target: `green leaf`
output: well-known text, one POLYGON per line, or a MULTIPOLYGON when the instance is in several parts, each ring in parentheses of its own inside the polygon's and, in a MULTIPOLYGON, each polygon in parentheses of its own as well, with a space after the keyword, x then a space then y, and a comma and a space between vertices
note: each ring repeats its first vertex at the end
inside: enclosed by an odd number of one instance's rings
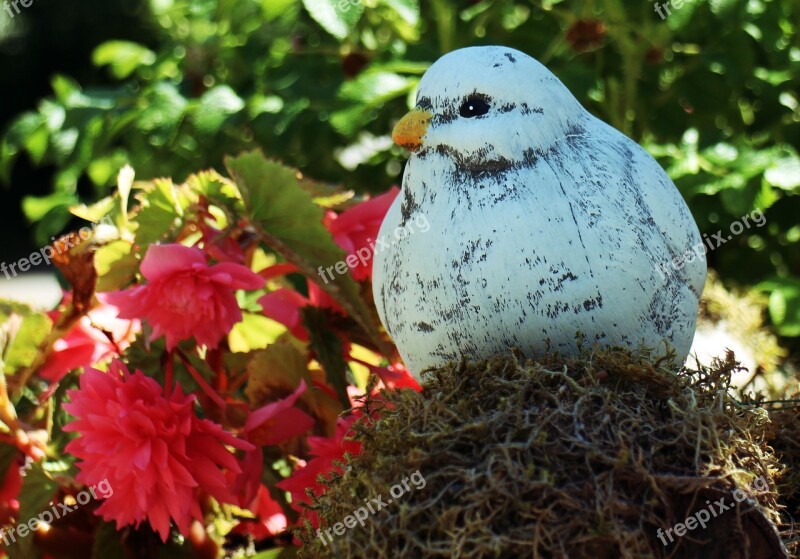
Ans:
POLYGON ((134 71, 141 66, 148 66, 156 62, 156 54, 142 45, 128 41, 112 40, 99 45, 92 53, 92 62, 96 67, 109 66, 113 76, 119 79, 125 79, 134 71))
POLYGON ((17 467, 17 458, 20 457, 20 452, 15 446, 3 443, 0 443, 0 479, 4 479, 8 471, 9 467, 17 467))
POLYGON ((139 130, 146 133, 157 131, 175 129, 183 117, 189 102, 180 94, 175 85, 169 82, 159 82, 144 95, 145 108, 137 120, 136 125, 139 130))
POLYGON ((236 93, 233 89, 226 85, 221 85, 206 91, 200 99, 200 103, 195 112, 193 121, 197 129, 202 133, 212 135, 219 131, 226 119, 230 116, 239 112, 245 107, 245 103, 236 93))
POLYGON ((256 352, 247 365, 248 381, 245 393, 249 401, 257 406, 284 396, 294 390, 304 379, 309 386, 311 379, 308 369, 308 360, 304 352, 300 351, 290 339, 284 338, 269 345, 266 349, 256 352))
POLYGON ((793 190, 800 186, 800 158, 796 156, 784 157, 774 162, 772 166, 765 171, 765 178, 772 185, 785 190, 793 190))
POLYGON ((299 0, 261 0, 262 12, 266 20, 269 21, 276 19, 281 16, 290 11, 294 11, 295 7, 299 0))
POLYGON ((126 559, 126 553, 121 541, 121 535, 116 529, 114 522, 103 522, 95 531, 92 553, 92 559, 126 559))
POLYGON ((113 210, 116 203, 114 196, 108 196, 89 206, 85 204, 79 204, 69 208, 69 212, 73 215, 90 222, 98 222, 113 210))
POLYGON ((23 212, 28 220, 32 222, 41 221, 48 214, 52 211, 58 209, 66 209, 78 203, 77 196, 71 193, 56 192, 46 196, 37 197, 35 196, 27 196, 23 198, 22 205, 23 212))
POLYGON ((304 324, 309 333, 311 347, 326 373, 326 381, 335 391, 345 409, 351 408, 347 387, 349 383, 347 379, 348 367, 344 357, 344 351, 341 340, 330 327, 325 310, 317 307, 308 306, 300 310, 304 324))
POLYGON ((338 93, 339 97, 345 100, 373 105, 378 105, 395 98, 405 95, 409 89, 416 85, 416 79, 408 78, 392 72, 366 72, 361 74, 355 79, 344 83, 338 93))
POLYGON ((135 235, 137 244, 147 245, 163 239, 175 228, 179 226, 184 214, 184 210, 188 207, 189 201, 185 194, 168 179, 156 179, 142 192, 136 196, 142 203, 135 220, 139 224, 135 235))
POLYGON ((792 337, 800 337, 800 279, 794 278, 778 278, 759 284, 757 288, 764 291, 770 291, 768 306, 770 317, 778 333, 783 336, 792 337))
POLYGON ((262 315, 248 312, 243 312, 243 320, 234 325, 229 335, 228 342, 231 351, 245 353, 255 350, 266 348, 276 340, 281 335, 286 332, 286 327, 281 324, 262 315))
POLYGON ((52 322, 47 315, 35 313, 24 316, 20 329, 6 354, 5 369, 6 374, 12 374, 19 370, 32 364, 40 351, 40 347, 52 329, 52 322))
POLYGON ((235 184, 229 179, 222 176, 214 170, 208 170, 189 176, 186 182, 187 186, 192 192, 205 197, 212 201, 228 203, 232 201, 241 201, 241 196, 237 189, 235 184))
POLYGON ((381 3, 391 8, 407 23, 412 26, 416 26, 419 21, 420 13, 419 1, 415 0, 380 0, 381 3))
POLYGON ((124 240, 119 240, 110 243, 100 248, 95 252, 94 261, 98 276, 96 287, 96 291, 103 292, 118 290, 128 286, 134 278, 139 266, 139 261, 131 243, 124 240))
POLYGON ((364 0, 303 0, 303 4, 311 17, 324 29, 335 38, 342 40, 352 31, 362 16, 364 9, 364 0))
POLYGON ((59 74, 55 74, 51 80, 51 86, 54 92, 56 98, 62 105, 69 105, 72 98, 76 95, 80 95, 81 91, 80 85, 73 78, 59 74))
POLYGON ((226 158, 226 165, 242 196, 246 213, 267 244, 297 266, 308 277, 334 298, 340 305, 381 348, 383 344, 368 309, 360 294, 359 286, 350 275, 339 276, 333 281, 323 281, 317 269, 334 266, 345 257, 344 251, 335 244, 329 232, 322 224, 323 209, 313 203, 310 195, 298 185, 298 172, 273 161, 266 160, 261 152, 249 152, 234 158, 226 158))
MULTIPOLYGON (((39 462, 34 464, 26 471, 19 497, 20 505, 19 515, 20 523, 26 523, 35 518, 42 512, 51 508, 50 503, 58 489, 58 484, 43 470, 43 464, 39 462)), ((34 559, 40 557, 40 552, 34 547, 34 537, 29 533, 23 537, 17 533, 16 542, 5 549, 11 559, 34 559)))
POLYGON ((718 16, 725 17, 735 10, 738 5, 742 5, 736 0, 709 0, 709 6, 712 13, 718 16))

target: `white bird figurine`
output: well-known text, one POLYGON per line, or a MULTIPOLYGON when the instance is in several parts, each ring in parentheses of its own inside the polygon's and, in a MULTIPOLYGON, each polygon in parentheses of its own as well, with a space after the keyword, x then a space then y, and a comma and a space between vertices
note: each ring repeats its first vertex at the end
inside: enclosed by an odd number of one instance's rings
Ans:
POLYGON ((648 347, 663 355, 668 343, 675 351, 677 364, 684 362, 694 335, 698 304, 706 275, 704 246, 688 207, 664 170, 641 146, 585 110, 556 76, 528 55, 508 47, 471 47, 451 52, 432 65, 420 80, 416 107, 398 122, 392 135, 395 142, 413 152, 405 167, 401 193, 387 212, 379 238, 396 239, 391 247, 374 255, 373 295, 382 321, 410 370, 417 376, 424 370, 455 360, 487 358, 515 347, 530 355, 551 349, 575 355, 579 344, 576 333, 580 332, 586 345, 648 347), (430 224, 425 232, 397 234, 422 219, 430 224))

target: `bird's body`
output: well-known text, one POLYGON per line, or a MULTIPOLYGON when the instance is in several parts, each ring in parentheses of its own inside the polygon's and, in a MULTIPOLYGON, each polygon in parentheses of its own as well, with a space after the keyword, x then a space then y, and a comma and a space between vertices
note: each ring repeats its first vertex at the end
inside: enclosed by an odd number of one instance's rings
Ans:
POLYGON ((457 50, 436 62, 423 77, 419 87, 418 108, 428 116, 418 145, 396 129, 396 140, 417 149, 406 165, 402 190, 383 222, 380 236, 394 239, 393 232, 423 217, 430 225, 426 232, 402 236, 392 247, 375 255, 373 289, 380 316, 412 373, 463 358, 483 359, 516 347, 530 354, 550 349, 568 353, 577 351, 579 331, 586 344, 644 346, 663 351, 667 341, 681 362, 688 352, 694 333, 697 307, 706 272, 704 256, 691 249, 703 243, 688 208, 666 173, 646 151, 621 133, 586 112, 555 76, 526 54, 499 46, 457 50), (664 272, 663 263, 685 255, 682 266, 664 272))

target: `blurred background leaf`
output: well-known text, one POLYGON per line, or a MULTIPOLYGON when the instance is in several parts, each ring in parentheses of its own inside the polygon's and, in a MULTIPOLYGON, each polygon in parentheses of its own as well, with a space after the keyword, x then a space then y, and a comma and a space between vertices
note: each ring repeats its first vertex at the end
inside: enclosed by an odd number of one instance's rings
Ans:
POLYGON ((76 223, 67 211, 77 203, 90 204, 112 192, 119 169, 129 162, 143 181, 168 176, 179 183, 201 168, 224 170, 223 156, 256 148, 322 182, 339 183, 359 193, 380 192, 399 182, 403 155, 387 138, 394 123, 412 105, 417 82, 427 66, 448 50, 470 45, 504 44, 532 54, 559 76, 586 108, 646 146, 667 170, 686 198, 703 234, 712 235, 747 216, 764 214, 763 225, 752 224, 708 257, 724 282, 766 291, 774 327, 796 351, 800 342, 800 293, 796 283, 800 273, 800 101, 800 41, 797 34, 800 6, 795 0, 718 0, 685 3, 668 11, 638 0, 599 0, 577 3, 560 0, 334 0, 123 0, 111 4, 88 0, 79 4, 36 3, 13 17, 0 9, 0 87, 12 95, 0 108, 0 181, 4 184, 5 242, 0 248, 6 261, 24 256, 76 223))

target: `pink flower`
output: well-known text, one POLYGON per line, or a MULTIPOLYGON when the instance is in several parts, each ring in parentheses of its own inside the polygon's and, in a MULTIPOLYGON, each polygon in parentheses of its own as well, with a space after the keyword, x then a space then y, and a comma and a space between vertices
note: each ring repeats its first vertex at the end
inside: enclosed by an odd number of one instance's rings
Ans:
POLYGON ((78 419, 66 425, 65 430, 77 432, 80 436, 67 444, 66 451, 80 459, 78 481, 91 487, 105 480, 113 491, 96 511, 107 520, 115 520, 118 529, 130 524, 140 525, 146 519, 166 542, 170 528, 170 519, 174 520, 181 533, 188 534, 192 519, 203 520, 199 500, 203 491, 221 502, 235 502, 226 485, 225 470, 239 473, 239 463, 224 445, 251 451, 253 446, 232 436, 212 421, 198 418, 194 411, 194 397, 185 395, 179 385, 170 396, 165 396, 159 383, 137 370, 132 375, 122 362, 114 360, 108 373, 89 368, 80 378, 80 389, 68 391, 71 402, 63 407, 78 419))
POLYGON ((124 318, 144 317, 153 328, 151 340, 166 334, 167 349, 172 349, 181 341, 194 337, 198 343, 214 348, 235 324, 242 320, 242 314, 234 295, 236 289, 253 290, 264 286, 263 279, 246 267, 235 263, 225 262, 209 266, 201 249, 176 244, 151 246, 141 264, 141 273, 150 283, 121 291, 108 294, 108 299, 120 309, 119 317, 124 318))
POLYGON ((351 271, 354 278, 360 281, 372 277, 372 266, 373 246, 378 236, 380 227, 389 208, 400 191, 397 187, 392 187, 388 192, 361 203, 349 209, 338 215, 334 212, 330 211, 326 213, 323 223, 330 231, 336 243, 350 255, 355 255, 358 250, 364 248, 368 249, 368 254, 365 259, 366 265, 358 261, 351 271))
POLYGON ((0 525, 6 525, 10 523, 11 519, 16 517, 19 511, 19 494, 23 483, 22 470, 26 463, 25 456, 21 453, 13 453, 12 457, 5 473, 0 482, 0 525))
POLYGON ((309 335, 302 322, 301 309, 311 304, 310 300, 299 293, 291 289, 285 288, 280 288, 272 292, 264 295, 258 299, 258 303, 262 306, 263 315, 286 326, 295 337, 302 341, 309 341, 309 335))
MULTIPOLYGON (((336 302, 314 282, 307 279, 308 298, 298 292, 288 288, 279 288, 258 298, 258 302, 262 307, 263 315, 286 326, 293 335, 300 340, 305 342, 309 341, 309 335, 302 321, 301 309, 307 306, 313 306, 323 308, 329 308, 341 314, 346 314, 336 302)), ((260 271, 259 275, 267 280, 291 273, 300 272, 295 265, 288 263, 283 263, 270 266, 260 271)))
POLYGON ((277 535, 287 529, 288 522, 283 510, 278 502, 273 499, 265 486, 260 483, 256 496, 247 507, 256 516, 256 520, 246 520, 237 525, 232 531, 235 533, 248 535, 257 541, 267 537, 277 535))
POLYGON ((297 389, 290 395, 284 399, 269 403, 263 406, 249 415, 244 426, 244 430, 250 440, 259 446, 268 445, 275 445, 306 432, 314 426, 314 419, 306 413, 298 408, 294 407, 295 402, 300 398, 307 388, 305 381, 301 380, 297 389))
MULTIPOLYGON (((104 359, 116 355, 130 344, 141 327, 139 320, 124 320, 117 318, 119 311, 116 307, 107 303, 107 294, 98 293, 97 297, 101 304, 79 320, 67 335, 55 342, 47 360, 37 373, 42 377, 53 382, 59 382, 69 371, 82 367, 88 367, 104 359)), ((58 320, 61 311, 53 311, 48 314, 54 322, 58 320)))
POLYGON ((244 438, 259 447, 245 455, 242 461, 242 473, 236 476, 230 476, 233 493, 238 496, 240 506, 246 506, 254 497, 261 482, 263 467, 263 455, 260 447, 277 445, 305 433, 314 427, 315 421, 310 415, 295 406, 296 401, 307 391, 306 381, 301 380, 296 390, 286 398, 266 404, 248 415, 243 428, 244 438))
POLYGON ((378 376, 386 388, 391 389, 409 388, 416 391, 421 391, 421 386, 417 380, 404 365, 397 363, 384 367, 373 366, 365 363, 373 374, 378 376))
POLYGON ((302 503, 310 504, 310 499, 306 492, 307 487, 313 490, 314 495, 318 496, 324 493, 326 489, 324 485, 317 480, 318 475, 328 476, 334 469, 341 473, 341 468, 334 465, 334 461, 343 462, 345 454, 356 455, 361 453, 362 446, 359 441, 345 440, 351 427, 361 417, 355 413, 346 417, 340 417, 337 421, 336 436, 332 439, 319 436, 309 436, 307 440, 310 448, 308 453, 313 457, 304 467, 297 470, 291 476, 276 484, 278 488, 282 489, 291 493, 293 508, 299 511, 305 511, 305 516, 315 527, 319 524, 316 512, 303 508, 302 503))

